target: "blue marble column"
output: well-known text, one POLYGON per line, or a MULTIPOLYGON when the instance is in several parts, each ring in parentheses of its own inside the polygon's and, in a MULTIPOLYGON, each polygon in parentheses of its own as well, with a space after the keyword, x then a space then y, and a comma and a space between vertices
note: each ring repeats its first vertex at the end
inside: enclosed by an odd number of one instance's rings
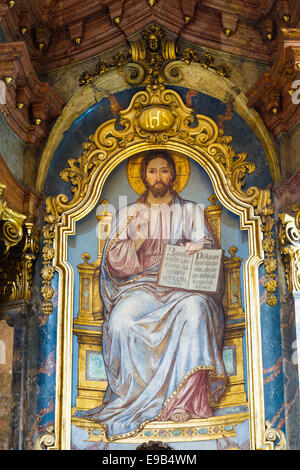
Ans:
POLYGON ((1 317, 7 321, 8 325, 14 328, 13 364, 12 371, 10 426, 10 433, 9 448, 12 450, 23 450, 31 446, 28 437, 30 433, 33 409, 32 407, 35 397, 35 386, 34 386, 36 350, 35 334, 36 330, 37 318, 31 304, 25 300, 16 301, 8 303, 1 307, 1 317))

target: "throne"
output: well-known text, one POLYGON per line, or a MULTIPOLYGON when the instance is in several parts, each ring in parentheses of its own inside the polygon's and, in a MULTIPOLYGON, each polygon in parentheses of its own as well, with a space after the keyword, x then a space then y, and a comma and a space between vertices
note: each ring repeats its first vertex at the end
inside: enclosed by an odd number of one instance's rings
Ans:
MULTIPOLYGON (((245 388, 243 349, 243 339, 245 328, 245 315, 241 303, 240 271, 242 259, 236 256, 238 249, 233 246, 228 251, 230 256, 224 256, 224 272, 225 276, 224 285, 223 303, 226 320, 223 354, 224 361, 229 381, 225 393, 220 401, 212 406, 214 412, 214 416, 205 420, 191 420, 183 424, 167 422, 150 423, 136 436, 125 441, 144 442, 146 437, 164 438, 168 442, 187 440, 203 440, 234 436, 236 425, 248 418, 247 396, 245 388)), ((98 222, 98 256, 95 262, 89 263, 90 256, 87 252, 82 255, 83 263, 77 266, 80 280, 80 301, 78 317, 73 321, 73 332, 77 336, 79 345, 78 372, 78 381, 76 403, 72 415, 78 410, 89 410, 102 404, 107 386, 107 381, 102 356, 102 338, 103 308, 100 295, 100 267, 105 241, 109 234, 112 220, 112 214, 104 209, 108 202, 102 201, 103 211, 97 216, 98 222)), ((213 194, 209 198, 210 205, 204 210, 208 222, 214 231, 221 247, 221 221, 222 207, 216 203, 218 198, 213 194)), ((98 424, 73 416, 72 420, 73 424, 88 429, 90 441, 105 440, 105 435, 98 424)))

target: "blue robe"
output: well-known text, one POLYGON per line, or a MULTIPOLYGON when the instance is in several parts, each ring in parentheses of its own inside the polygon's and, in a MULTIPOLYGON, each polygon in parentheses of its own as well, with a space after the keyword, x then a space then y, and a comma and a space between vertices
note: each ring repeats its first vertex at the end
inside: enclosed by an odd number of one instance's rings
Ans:
MULTIPOLYGON (((128 212, 133 215, 140 204, 136 203, 120 211, 113 224, 104 250, 101 267, 101 295, 104 305, 103 342, 103 355, 108 382, 108 386, 103 405, 83 414, 85 418, 100 423, 105 429, 108 440, 112 440, 129 437, 140 431, 149 422, 158 419, 163 408, 177 393, 192 374, 199 370, 208 370, 208 395, 211 404, 219 400, 225 389, 227 379, 222 354, 224 330, 224 315, 221 302, 209 295, 198 292, 162 287, 157 284, 160 262, 124 279, 117 278, 110 271, 107 259, 109 249, 116 240, 129 231, 128 212), (120 226, 120 221, 125 222, 125 228, 120 226)), ((204 239, 208 242, 208 247, 213 241, 213 234, 205 222, 203 227, 195 227, 195 220, 201 211, 196 204, 184 200, 177 196, 174 200, 175 211, 170 219, 169 244, 176 245, 192 241, 196 243, 204 239)))

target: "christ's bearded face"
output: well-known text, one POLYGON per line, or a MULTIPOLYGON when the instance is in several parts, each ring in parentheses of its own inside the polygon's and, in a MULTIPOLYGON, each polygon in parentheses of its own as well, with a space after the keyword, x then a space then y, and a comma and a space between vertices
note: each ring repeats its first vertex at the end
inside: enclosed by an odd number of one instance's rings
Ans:
POLYGON ((163 158, 159 157, 150 161, 146 169, 146 181, 149 189, 154 197, 163 197, 172 187, 172 181, 173 179, 171 169, 168 162, 163 158))

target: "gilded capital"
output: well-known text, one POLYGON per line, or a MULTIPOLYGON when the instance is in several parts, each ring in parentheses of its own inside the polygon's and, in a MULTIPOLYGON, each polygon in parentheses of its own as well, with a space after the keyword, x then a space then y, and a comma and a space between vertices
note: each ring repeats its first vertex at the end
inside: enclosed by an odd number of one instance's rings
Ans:
POLYGON ((37 230, 33 223, 26 221, 27 216, 19 213, 10 208, 3 198, 3 194, 7 186, 0 183, 0 296, 1 300, 5 302, 23 299, 30 300, 32 285, 32 265, 37 255, 39 248, 39 235, 37 230))
POLYGON ((297 222, 300 216, 300 210, 295 217, 285 213, 279 215, 281 223, 278 238, 280 248, 280 252, 284 263, 286 279, 289 292, 290 291, 300 291, 300 228, 297 222))

